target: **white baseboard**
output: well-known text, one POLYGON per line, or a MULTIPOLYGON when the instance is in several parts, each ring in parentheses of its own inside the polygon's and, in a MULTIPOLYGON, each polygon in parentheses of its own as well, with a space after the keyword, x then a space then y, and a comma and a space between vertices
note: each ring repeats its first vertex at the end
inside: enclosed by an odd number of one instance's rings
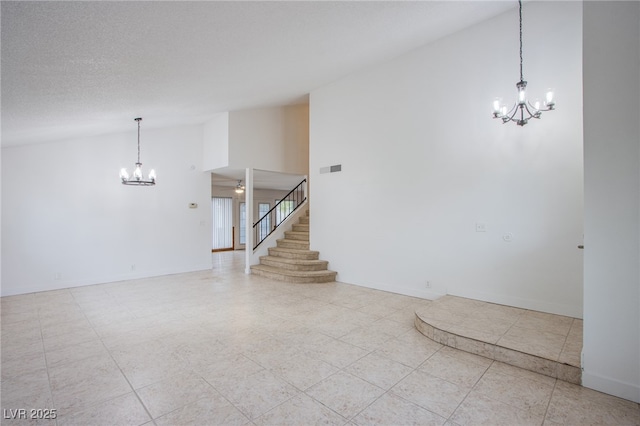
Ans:
POLYGON ((627 383, 607 377, 601 376, 596 374, 592 374, 587 371, 583 371, 582 376, 582 382, 583 386, 588 388, 635 402, 640 404, 640 384, 627 383))
POLYGON ((200 265, 194 265, 190 267, 167 270, 147 271, 138 271, 131 273, 98 277, 91 277, 86 279, 54 281, 32 285, 10 286, 3 284, 0 293, 1 297, 39 292, 65 289, 100 284, 130 280, 155 277, 206 270, 211 270, 212 264, 202 264, 200 265))

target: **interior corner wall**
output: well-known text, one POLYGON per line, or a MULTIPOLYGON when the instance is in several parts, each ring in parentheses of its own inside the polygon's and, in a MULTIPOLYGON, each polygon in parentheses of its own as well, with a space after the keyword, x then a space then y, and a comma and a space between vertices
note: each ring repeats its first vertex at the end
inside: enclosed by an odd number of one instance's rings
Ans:
POLYGON ((233 111, 229 113, 229 166, 233 168, 250 168, 263 170, 306 175, 308 171, 309 134, 308 130, 309 122, 308 104, 282 107, 272 107, 233 111))
POLYGON ((203 141, 202 170, 209 171, 229 166, 229 112, 224 112, 217 115, 203 125, 203 141))
POLYGON ((2 148, 2 296, 206 269, 211 268, 211 224, 210 175, 201 171, 202 141, 203 135, 202 126, 183 126, 162 129, 143 130, 142 159, 144 172, 154 167, 158 176, 155 187, 137 187, 121 185, 118 175, 120 168, 132 168, 136 159, 136 132, 51 143, 2 148), (199 208, 189 208, 189 203, 197 203, 199 208))
POLYGON ((640 403, 640 55, 640 3, 634 2, 589 1, 584 3, 584 51, 583 55, 584 83, 585 235, 583 385, 640 403))
POLYGON ((557 109, 522 127, 492 119, 491 104, 496 95, 515 102, 515 84, 519 79, 517 8, 380 65, 372 67, 310 93, 310 179, 312 190, 311 248, 320 251, 342 282, 427 298, 448 294, 578 317, 582 316, 582 251, 577 249, 583 238, 582 61, 582 4, 578 2, 533 2, 524 4, 524 71, 530 97, 543 96, 547 87, 556 87, 557 109), (341 164, 342 172, 320 174, 320 168, 341 164))

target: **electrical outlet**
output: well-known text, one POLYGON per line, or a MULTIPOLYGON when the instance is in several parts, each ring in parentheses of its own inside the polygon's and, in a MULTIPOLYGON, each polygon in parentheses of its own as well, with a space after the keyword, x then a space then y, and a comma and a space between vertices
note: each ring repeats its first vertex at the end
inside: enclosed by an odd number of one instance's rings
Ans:
POLYGON ((427 289, 431 289, 432 287, 432 285, 430 281, 426 281, 425 285, 427 289))
POLYGON ((134 264, 132 264, 130 268, 132 270, 130 271, 135 271, 136 269, 136 265, 134 264))
POLYGON ((54 274, 54 280, 61 280, 62 278, 62 273, 58 272, 54 274))

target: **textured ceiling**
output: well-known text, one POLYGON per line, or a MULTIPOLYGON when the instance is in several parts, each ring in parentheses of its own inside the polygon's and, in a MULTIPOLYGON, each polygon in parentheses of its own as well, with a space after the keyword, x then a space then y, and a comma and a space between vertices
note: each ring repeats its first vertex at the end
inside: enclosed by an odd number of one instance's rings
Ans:
POLYGON ((506 11, 516 4, 510 1, 334 2, 213 2, 97 1, 93 2, 23 1, 13 2, 1 1, 1 78, 2 147, 133 130, 132 118, 142 116, 147 129, 179 124, 201 123, 221 111, 305 102, 309 91, 373 64, 388 60, 443 36, 506 11))

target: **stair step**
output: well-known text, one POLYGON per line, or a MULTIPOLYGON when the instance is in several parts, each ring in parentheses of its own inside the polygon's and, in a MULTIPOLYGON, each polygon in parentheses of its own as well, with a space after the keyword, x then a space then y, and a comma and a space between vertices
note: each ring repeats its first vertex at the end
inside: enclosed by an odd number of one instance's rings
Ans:
POLYGON ((288 239, 284 238, 286 239, 280 239, 276 240, 277 242, 277 247, 282 248, 288 248, 295 249, 308 250, 309 248, 309 241, 294 240, 288 239))
POLYGON ((309 224, 294 224, 292 228, 294 232, 309 232, 309 224))
POLYGON ((274 247, 268 248, 269 255, 274 256, 285 258, 294 259, 315 260, 319 259, 319 251, 304 250, 288 248, 274 247))
POLYGON ((260 264, 251 266, 252 273, 269 278, 281 281, 296 283, 319 283, 334 282, 337 274, 335 271, 294 271, 260 264))
POLYGON ((284 231, 285 239, 295 240, 308 241, 309 241, 309 232, 288 231, 284 231))
POLYGON ((271 256, 260 256, 260 262, 262 265, 271 266, 283 269, 295 271, 326 271, 328 266, 328 262, 323 260, 315 260, 293 259, 271 256))
POLYGON ((310 223, 309 216, 301 216, 299 219, 299 223, 308 225, 310 223))

